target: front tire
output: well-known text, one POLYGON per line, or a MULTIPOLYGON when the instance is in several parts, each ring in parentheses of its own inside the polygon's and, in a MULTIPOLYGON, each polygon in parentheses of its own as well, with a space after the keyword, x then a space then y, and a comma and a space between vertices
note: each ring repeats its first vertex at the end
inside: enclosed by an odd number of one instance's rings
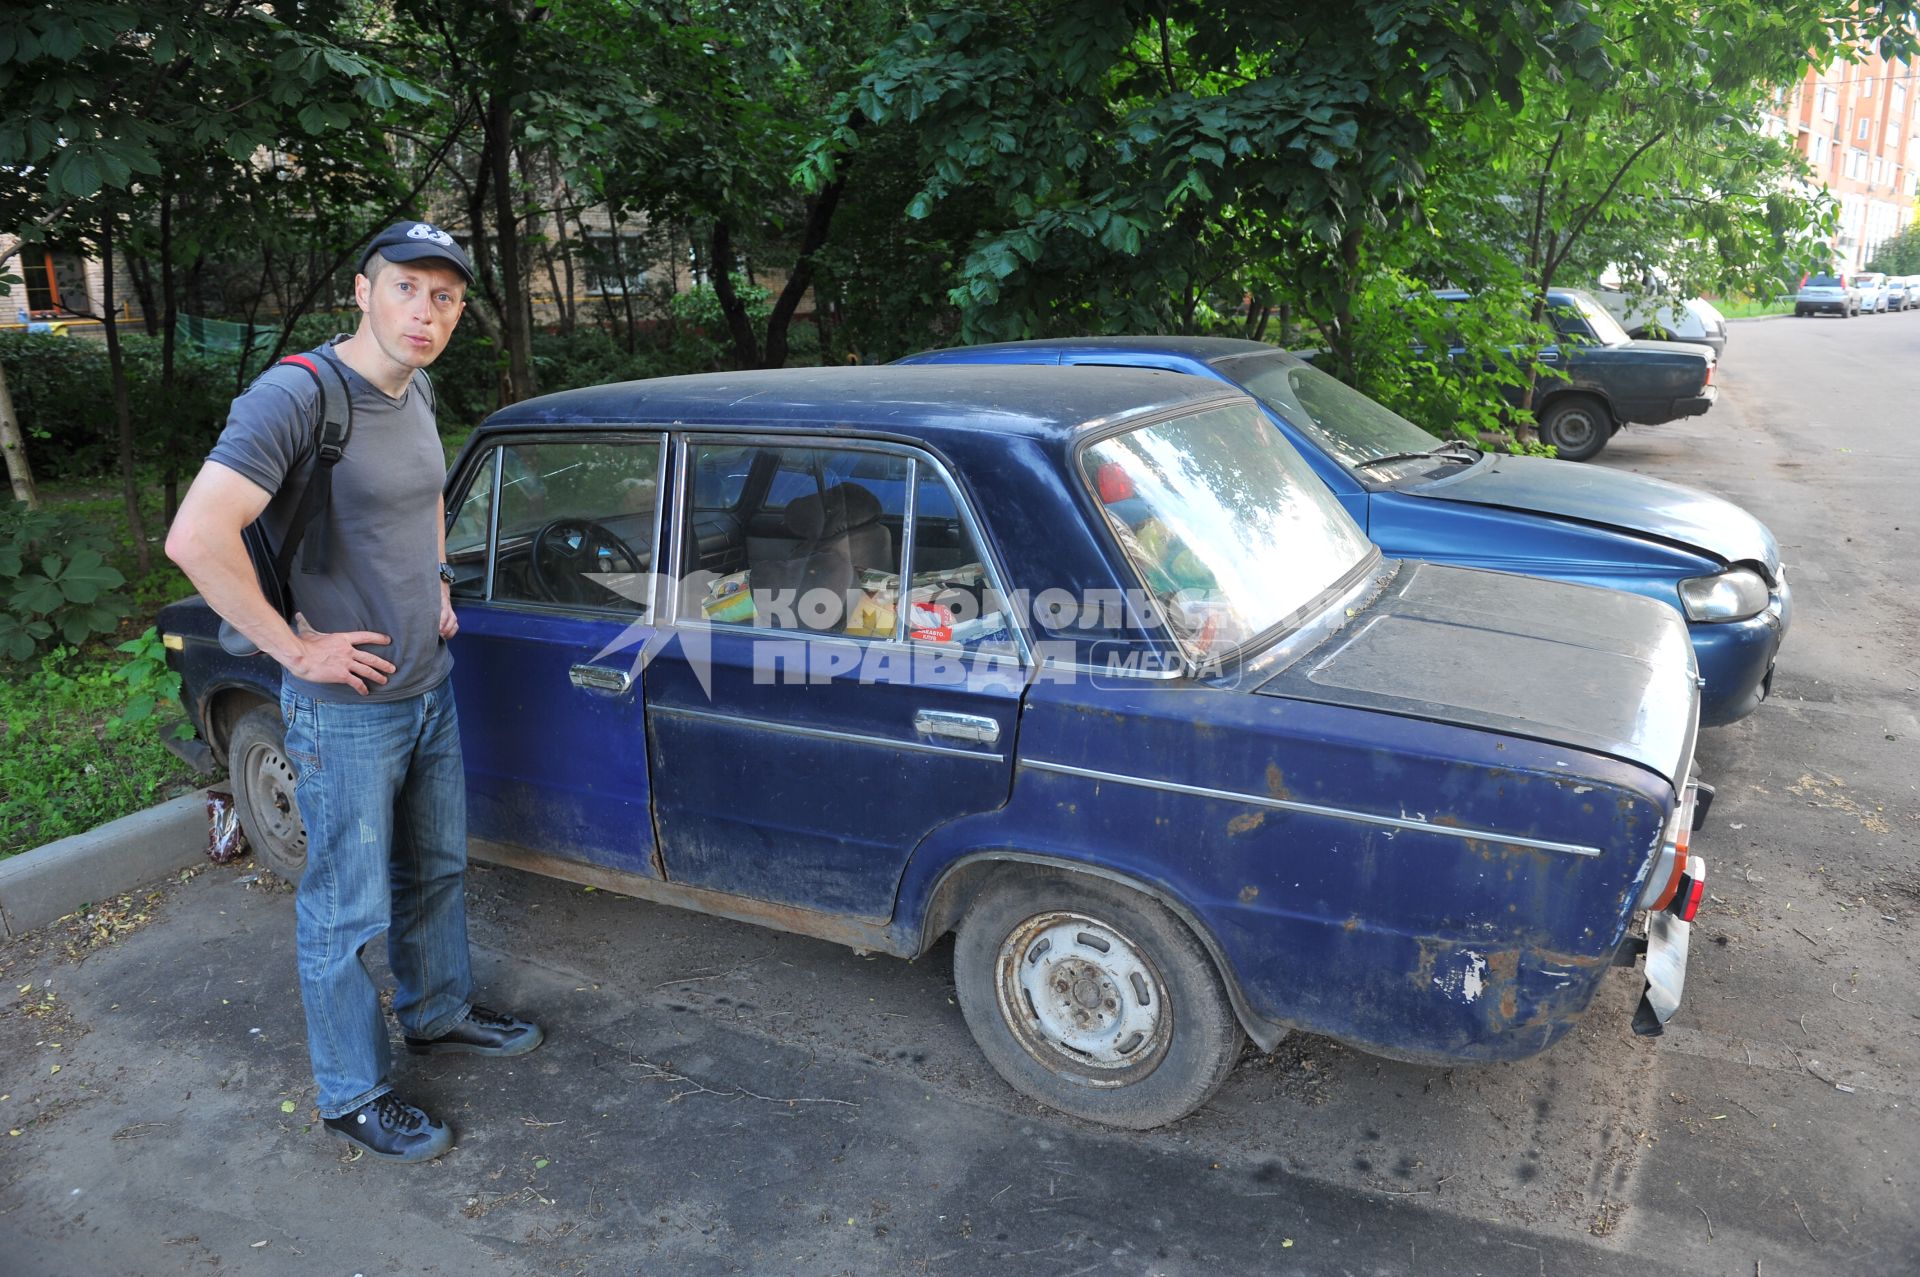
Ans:
POLYGON ((955 952, 956 992, 963 1015, 983 1053, 1009 1086, 1050 1107, 1103 1125, 1142 1130, 1172 1122, 1201 1108, 1226 1080, 1240 1054, 1244 1036, 1211 958, 1196 936, 1164 906, 1140 893, 1104 880, 1057 871, 1018 871, 995 880, 970 906, 958 930, 955 952))
POLYGON ((1588 395, 1560 395, 1552 400, 1540 420, 1539 431, 1543 441, 1554 446, 1560 460, 1584 461, 1599 453, 1613 433, 1613 419, 1603 402, 1588 395))
POLYGON ((297 884, 305 871, 308 839, 295 797, 295 771, 286 753, 284 724, 275 706, 261 705, 241 716, 233 730, 228 749, 229 772, 241 824, 256 858, 280 878, 297 884))

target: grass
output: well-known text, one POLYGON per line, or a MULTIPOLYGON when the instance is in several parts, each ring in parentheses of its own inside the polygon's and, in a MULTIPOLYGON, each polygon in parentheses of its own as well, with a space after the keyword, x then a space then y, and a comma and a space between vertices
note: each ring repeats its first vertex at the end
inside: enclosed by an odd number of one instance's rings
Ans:
POLYGON ((156 484, 141 492, 141 511, 150 543, 152 567, 139 575, 121 499, 115 486, 102 485, 42 485, 41 496, 48 507, 79 515, 108 531, 117 550, 109 559, 127 578, 131 611, 113 634, 96 636, 75 648, 61 646, 19 665, 0 664, 0 859, 134 812, 192 788, 197 782, 191 770, 164 747, 160 734, 178 721, 178 708, 136 724, 122 723, 118 716, 132 698, 126 685, 111 676, 128 659, 113 649, 146 631, 163 605, 191 593, 191 586, 160 550, 165 531, 163 490, 156 484))
POLYGON ((1746 299, 1715 301, 1714 305, 1727 319, 1750 318, 1772 315, 1792 314, 1794 304, 1790 298, 1771 300, 1746 299))
POLYGON ((164 747, 154 719, 129 726, 116 717, 127 701, 127 688, 111 676, 119 656, 111 652, 75 651, 62 647, 42 656, 36 664, 0 683, 0 859, 134 812, 194 787, 193 772, 164 747))

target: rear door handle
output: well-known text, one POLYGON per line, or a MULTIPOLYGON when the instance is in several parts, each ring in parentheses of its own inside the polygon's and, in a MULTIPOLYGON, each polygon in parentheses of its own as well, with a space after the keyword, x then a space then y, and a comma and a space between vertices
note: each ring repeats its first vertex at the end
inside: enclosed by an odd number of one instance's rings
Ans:
POLYGON ((996 744, 1001 730, 998 721, 989 717, 924 709, 916 712, 913 723, 917 733, 988 745, 996 744))
POLYGON ((619 696, 628 691, 633 683, 633 674, 628 671, 588 664, 576 664, 570 668, 570 680, 573 686, 592 692, 610 696, 619 696))

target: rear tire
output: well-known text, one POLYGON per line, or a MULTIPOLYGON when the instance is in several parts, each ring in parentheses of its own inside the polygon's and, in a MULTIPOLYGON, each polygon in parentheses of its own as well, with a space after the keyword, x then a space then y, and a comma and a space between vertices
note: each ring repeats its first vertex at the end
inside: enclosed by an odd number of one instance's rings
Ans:
POLYGON ((1175 1121, 1202 1107, 1227 1079, 1240 1054, 1244 1036, 1211 956, 1181 920, 1152 898, 1109 881, 1058 871, 1008 873, 988 885, 969 907, 958 929, 954 960, 957 1000, 984 1056, 1014 1089, 1053 1108, 1104 1125, 1141 1131, 1175 1121))
POLYGON ((1604 403, 1589 395, 1568 394, 1555 397, 1540 418, 1539 431, 1543 441, 1554 446, 1560 460, 1584 461, 1599 453, 1614 432, 1613 420, 1604 403))
POLYGON ((240 820, 256 859, 281 878, 297 884, 305 871, 308 838, 295 799, 295 771, 286 753, 284 724, 276 707, 263 704, 245 713, 235 724, 228 746, 229 772, 240 820))

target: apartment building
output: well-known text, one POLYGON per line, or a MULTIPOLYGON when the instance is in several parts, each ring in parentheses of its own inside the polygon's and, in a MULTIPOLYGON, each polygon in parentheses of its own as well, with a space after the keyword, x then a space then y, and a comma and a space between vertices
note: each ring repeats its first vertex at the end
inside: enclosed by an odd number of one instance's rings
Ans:
POLYGON ((1892 61, 1873 51, 1861 62, 1840 62, 1807 71, 1799 84, 1776 91, 1773 111, 1764 122, 1767 133, 1790 137, 1813 169, 1815 183, 1831 192, 1839 204, 1839 227, 1835 244, 1837 269, 1861 270, 1881 245, 1913 220, 1920 169, 1920 63, 1892 61))

